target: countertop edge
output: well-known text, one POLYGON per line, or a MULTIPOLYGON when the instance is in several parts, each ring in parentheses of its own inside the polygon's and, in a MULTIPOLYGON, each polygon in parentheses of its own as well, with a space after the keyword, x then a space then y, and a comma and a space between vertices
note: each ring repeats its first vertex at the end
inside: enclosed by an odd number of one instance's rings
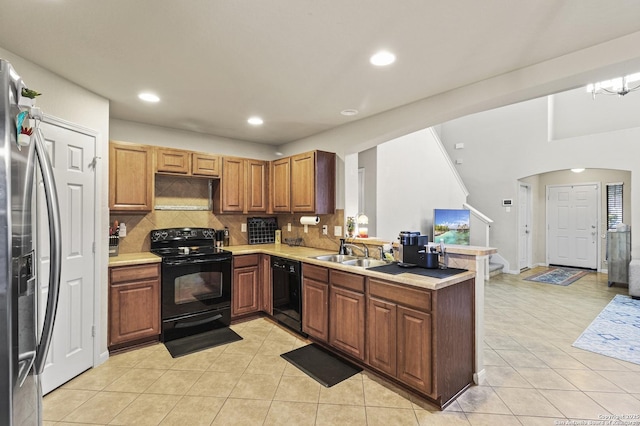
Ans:
MULTIPOLYGON (((354 273, 414 287, 435 290, 451 286, 475 277, 475 271, 469 271, 443 278, 436 278, 409 273, 395 274, 389 274, 374 271, 364 268, 332 262, 313 259, 314 256, 336 253, 334 251, 309 247, 293 247, 283 244, 261 244, 259 245, 248 245, 230 246, 223 248, 234 255, 263 254, 274 256, 279 256, 318 266, 354 273)), ((122 254, 109 258, 109 268, 145 264, 161 263, 162 258, 149 252, 122 254)), ((446 248, 448 253, 480 256, 495 253, 496 249, 486 247, 456 246, 447 245, 446 248)))
POLYGON ((274 244, 263 244, 261 245, 251 245, 233 246, 225 247, 226 250, 231 251, 234 255, 257 254, 265 254, 273 256, 280 256, 299 261, 305 263, 358 274, 372 277, 410 286, 432 290, 436 290, 450 286, 475 277, 475 271, 469 271, 443 278, 435 278, 408 273, 396 274, 396 275, 373 271, 365 268, 348 265, 315 259, 311 257, 327 254, 335 254, 335 251, 306 247, 292 247, 282 244, 278 245, 274 244))
POLYGON ((121 254, 117 256, 109 257, 109 268, 116 267, 125 266, 129 266, 145 264, 161 263, 162 258, 156 255, 149 252, 141 252, 137 253, 131 253, 121 254))

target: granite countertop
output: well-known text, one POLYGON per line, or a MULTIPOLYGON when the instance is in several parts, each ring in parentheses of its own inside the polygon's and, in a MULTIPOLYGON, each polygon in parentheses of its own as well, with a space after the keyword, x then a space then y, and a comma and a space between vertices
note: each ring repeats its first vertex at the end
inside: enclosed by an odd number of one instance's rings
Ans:
MULTIPOLYGON (((262 253, 272 255, 285 257, 306 263, 321 266, 385 280, 410 286, 433 290, 435 290, 459 283, 475 277, 475 271, 466 271, 458 274, 443 278, 436 278, 409 273, 393 274, 389 274, 359 267, 332 262, 314 259, 311 257, 327 254, 335 254, 335 250, 333 251, 326 250, 307 247, 291 247, 285 244, 261 244, 259 245, 242 245, 225 247, 225 249, 230 251, 235 255, 262 253)), ((482 249, 487 249, 483 247, 474 247, 473 249, 459 254, 483 253, 482 249)), ((453 249, 448 253, 454 253, 453 249)), ((447 246, 448 251, 451 246, 447 246)), ((496 249, 488 249, 490 251, 496 249)))
MULTIPOLYGON (((294 247, 283 244, 260 244, 256 245, 243 245, 229 246, 224 248, 235 255, 258 254, 265 254, 284 257, 310 264, 321 266, 385 280, 420 288, 435 290, 459 283, 475 277, 475 272, 468 271, 442 278, 436 278, 414 274, 409 272, 398 274, 389 274, 359 267, 315 259, 312 257, 329 254, 335 254, 335 250, 331 251, 323 249, 299 246, 294 247)), ((109 258, 109 267, 126 266, 139 264, 160 263, 162 258, 149 252, 129 253, 109 258)), ((480 256, 494 253, 498 250, 493 248, 469 246, 458 246, 446 245, 447 253, 474 256, 480 256)))
POLYGON ((153 254, 149 252, 142 252, 138 253, 131 253, 121 254, 117 256, 109 257, 109 267, 129 266, 134 265, 144 264, 159 263, 162 261, 162 258, 153 254))

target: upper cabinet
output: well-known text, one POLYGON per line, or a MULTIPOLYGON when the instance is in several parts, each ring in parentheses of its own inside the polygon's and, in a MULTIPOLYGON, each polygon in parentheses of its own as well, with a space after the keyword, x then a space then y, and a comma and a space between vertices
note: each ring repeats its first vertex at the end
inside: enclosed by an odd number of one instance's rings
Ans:
POLYGON ((230 157, 170 148, 111 141, 110 146, 110 210, 117 212, 135 212, 146 213, 153 210, 155 174, 176 176, 212 178, 213 198, 213 209, 216 214, 235 213, 243 214, 274 213, 334 214, 335 207, 336 153, 312 151, 272 161, 259 160, 236 157, 230 157))
POLYGON ((156 148, 155 152, 156 154, 156 171, 160 173, 167 173, 187 175, 191 173, 191 154, 187 151, 164 148, 156 148))
POLYGON ((272 211, 275 213, 291 213, 291 157, 286 157, 271 162, 272 190, 271 189, 272 207, 272 211))
POLYGON ((335 180, 336 158, 335 153, 320 151, 313 151, 296 155, 291 157, 290 170, 291 212, 298 213, 335 214, 335 180))
POLYGON ((220 176, 221 156, 194 152, 190 155, 192 155, 192 175, 197 176, 216 177, 220 176))
POLYGON ((216 155, 166 148, 155 148, 156 162, 156 172, 163 174, 171 174, 189 176, 220 177, 220 169, 221 157, 216 155))
POLYGON ((246 170, 247 174, 246 183, 246 212, 267 212, 268 208, 268 196, 269 192, 268 179, 269 163, 265 161, 249 159, 250 160, 246 160, 246 170))
POLYGON ((153 148, 149 146, 123 142, 111 141, 109 147, 109 207, 111 211, 121 212, 144 213, 151 211, 153 207, 153 148))
POLYGON ((268 212, 268 162, 260 160, 247 159, 235 157, 224 157, 222 161, 222 168, 221 179, 214 183, 214 213, 241 213, 268 212))
POLYGON ((245 160, 241 158, 231 157, 224 157, 222 164, 222 173, 221 180, 215 185, 214 198, 214 208, 217 213, 243 213, 245 209, 245 160))

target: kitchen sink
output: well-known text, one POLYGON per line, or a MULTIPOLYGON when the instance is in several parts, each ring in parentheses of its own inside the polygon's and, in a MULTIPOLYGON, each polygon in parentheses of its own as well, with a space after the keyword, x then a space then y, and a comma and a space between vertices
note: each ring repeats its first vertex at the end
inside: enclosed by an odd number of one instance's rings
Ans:
POLYGON ((359 259, 354 259, 341 262, 342 264, 347 265, 367 268, 385 265, 388 263, 384 261, 376 259, 366 258, 357 258, 359 259))
POLYGON ((359 259, 355 256, 337 254, 333 254, 331 255, 324 255, 312 257, 314 259, 325 261, 340 263, 342 263, 346 261, 354 260, 358 260, 359 259))

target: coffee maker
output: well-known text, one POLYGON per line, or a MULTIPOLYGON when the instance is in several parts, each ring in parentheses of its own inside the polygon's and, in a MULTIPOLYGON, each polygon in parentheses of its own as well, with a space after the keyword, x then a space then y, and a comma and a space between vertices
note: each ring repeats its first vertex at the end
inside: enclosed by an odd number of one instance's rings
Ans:
POLYGON ((425 247, 428 243, 428 235, 420 235, 420 232, 408 231, 402 231, 399 235, 400 244, 399 245, 399 259, 402 264, 411 264, 419 266, 426 267, 425 247))

